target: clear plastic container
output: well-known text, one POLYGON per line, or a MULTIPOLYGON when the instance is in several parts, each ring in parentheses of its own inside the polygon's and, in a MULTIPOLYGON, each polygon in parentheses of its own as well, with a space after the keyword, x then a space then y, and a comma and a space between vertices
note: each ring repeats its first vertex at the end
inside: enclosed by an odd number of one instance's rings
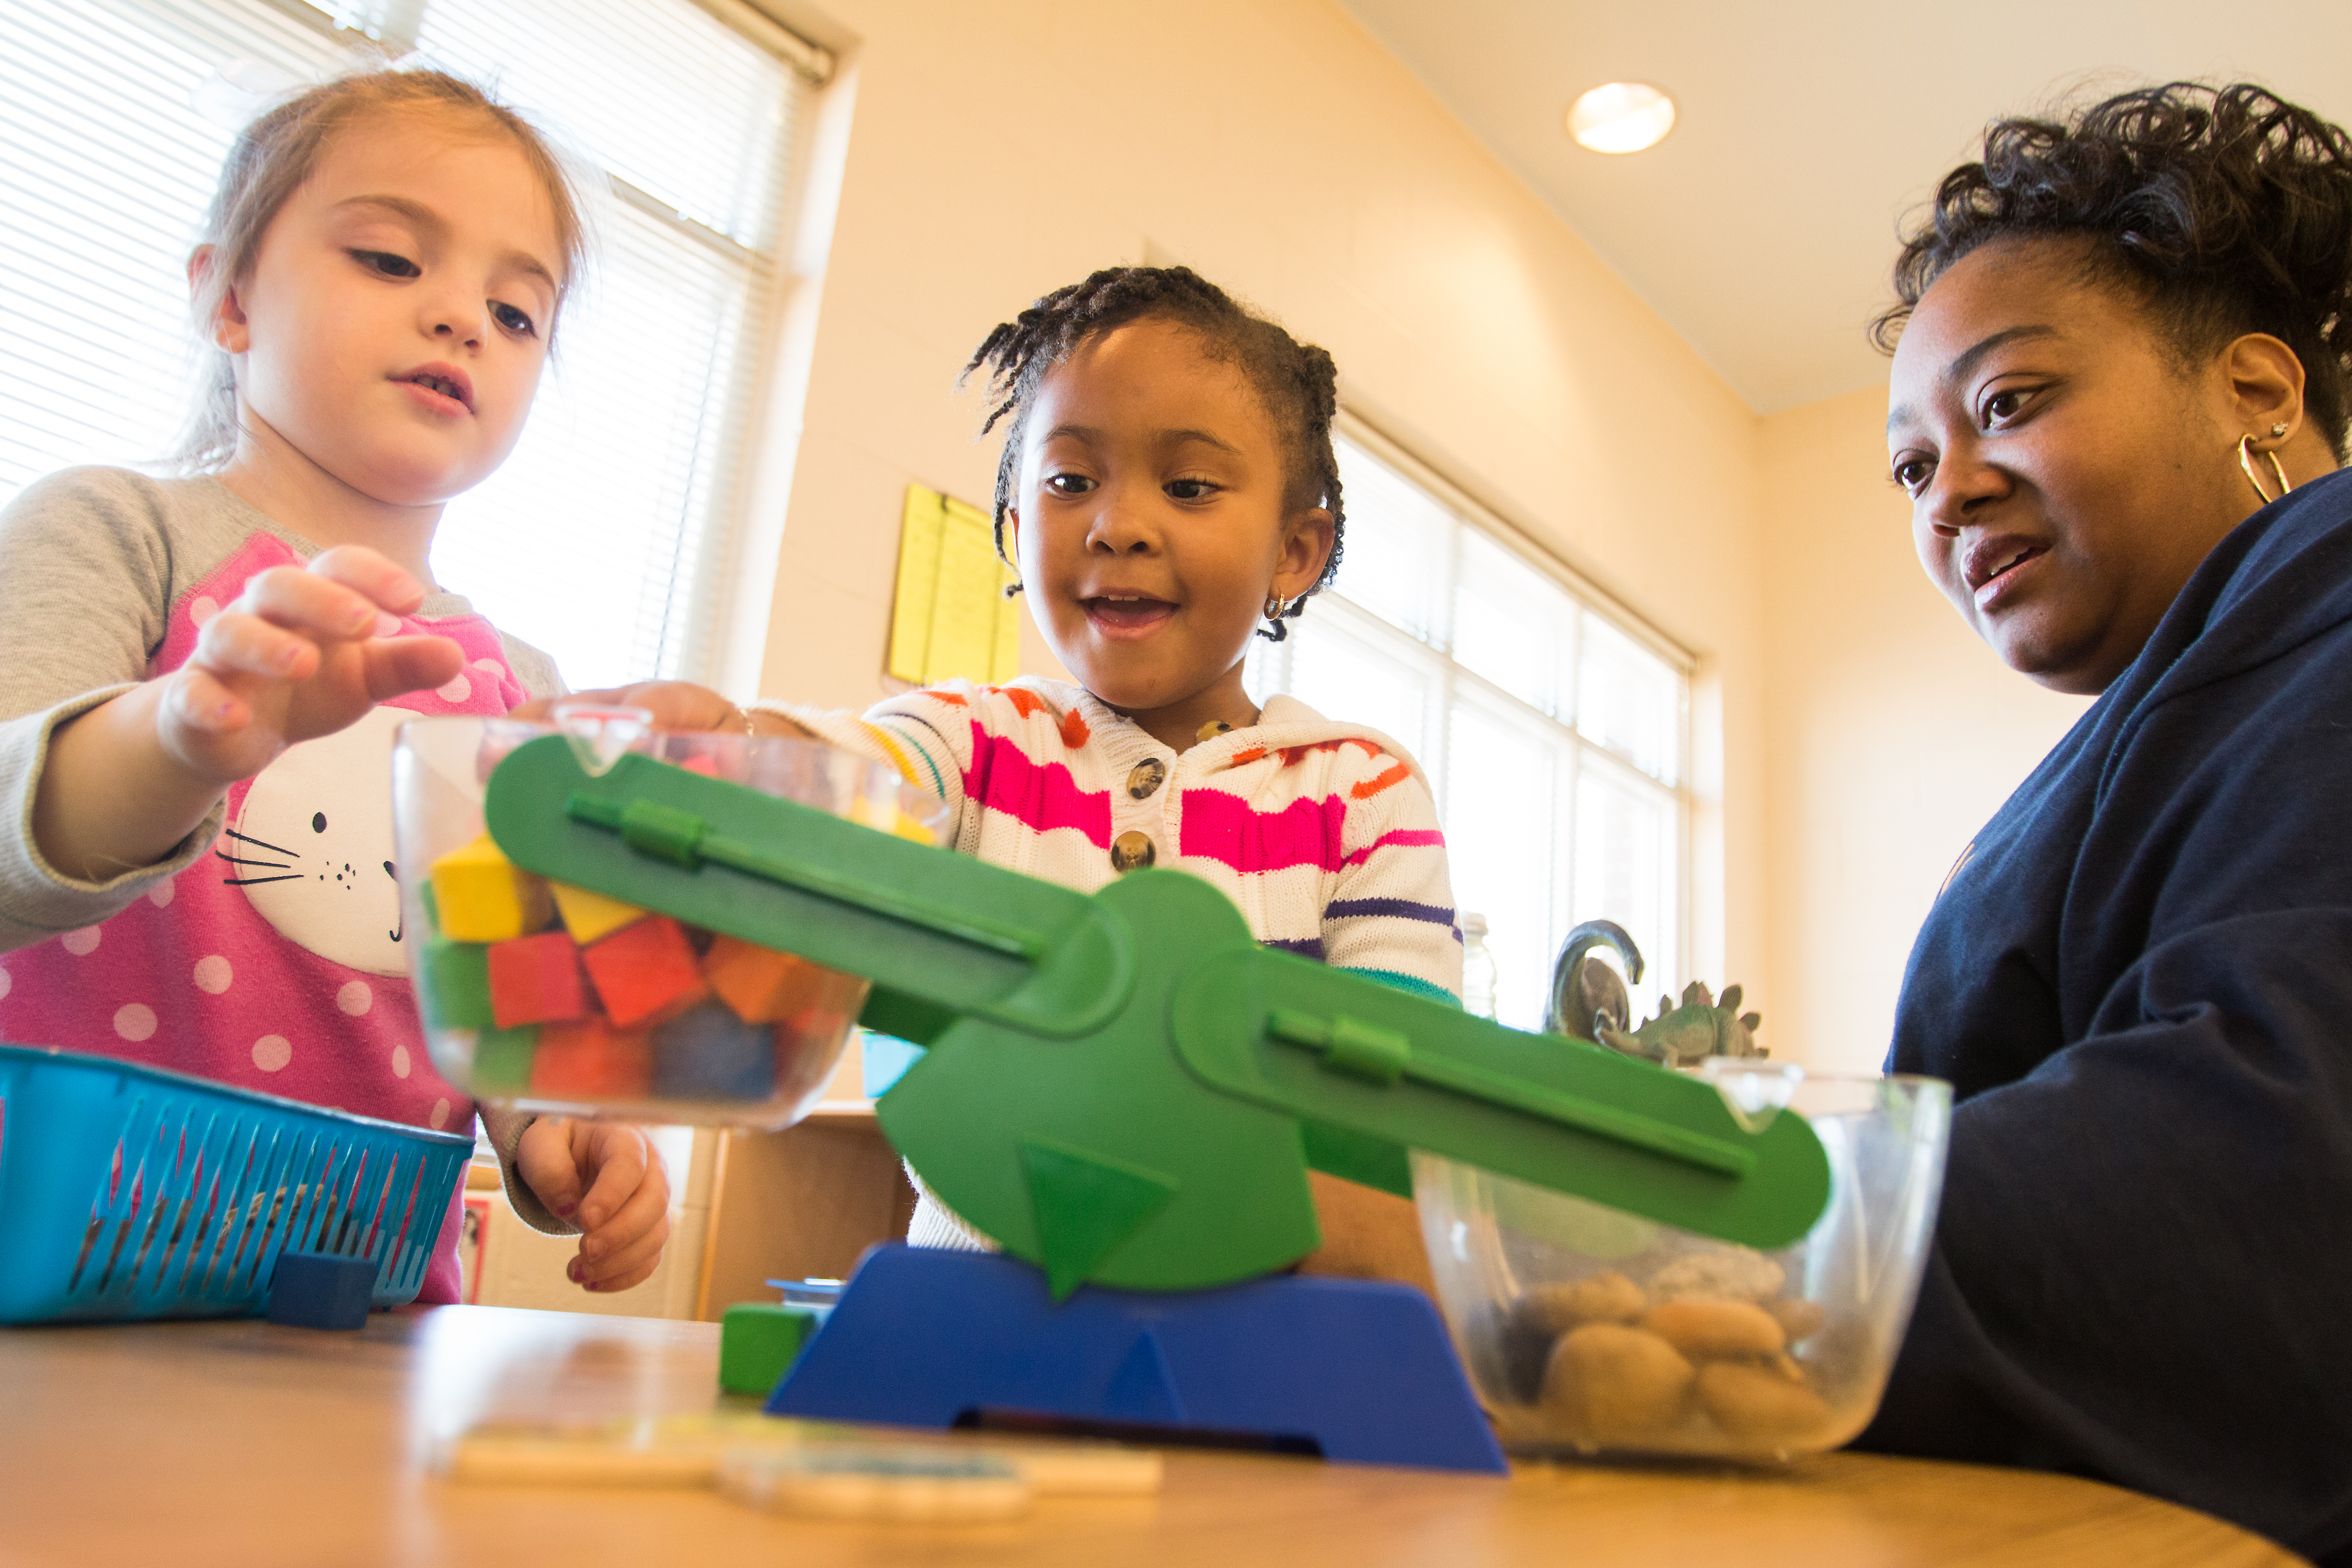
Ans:
MULTIPOLYGON (((506 863, 486 834, 481 801, 491 770, 512 750, 558 727, 501 719, 448 717, 414 720, 401 727, 394 750, 394 812, 406 948, 433 1063, 444 1077, 479 1100, 541 1111, 666 1122, 780 1128, 803 1117, 833 1076, 869 989, 863 980, 527 874, 506 863)), ((905 785, 892 768, 814 742, 718 733, 667 733, 650 729, 642 711, 570 705, 557 710, 563 731, 604 761, 630 750, 936 846, 949 831, 943 805, 905 785)))
POLYGON ((1412 1157, 1415 1196, 1442 1307, 1460 1354, 1504 1444, 1516 1451, 1673 1455, 1773 1461, 1832 1448, 1855 1437, 1874 1413, 1912 1310, 1940 1194, 1951 1103, 1948 1084, 1924 1078, 1807 1078, 1794 1067, 1717 1058, 1707 1070, 1742 1117, 1756 1125, 1776 1114, 1805 1114, 1827 1152, 1833 1186, 1826 1211, 1801 1243, 1767 1255, 1417 1151, 1412 1157))

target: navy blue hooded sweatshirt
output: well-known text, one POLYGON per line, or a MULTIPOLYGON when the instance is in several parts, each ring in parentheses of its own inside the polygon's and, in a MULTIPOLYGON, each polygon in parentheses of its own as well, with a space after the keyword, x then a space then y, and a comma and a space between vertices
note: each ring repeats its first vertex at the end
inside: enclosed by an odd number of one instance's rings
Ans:
POLYGON ((1957 1100, 1941 1217, 1915 1318, 1865 1448, 2071 1471, 2165 1497, 2243 1524, 2328 1564, 2352 1564, 2352 472, 2337 472, 2253 513, 2200 564, 2141 653, 1981 831, 1937 900, 1906 969, 1888 1068, 1950 1079, 1957 1100))

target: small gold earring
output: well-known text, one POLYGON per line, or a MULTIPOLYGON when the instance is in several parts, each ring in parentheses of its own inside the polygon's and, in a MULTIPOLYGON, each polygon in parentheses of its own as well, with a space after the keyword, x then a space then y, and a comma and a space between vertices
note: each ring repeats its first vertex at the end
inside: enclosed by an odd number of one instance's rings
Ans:
POLYGON ((2289 426, 2285 422, 2275 423, 2271 428, 2270 435, 2273 439, 2284 437, 2287 433, 2289 426))
POLYGON ((1282 618, 1287 608, 1286 602, 1280 595, 1270 594, 1262 610, 1263 617, 1270 621, 1277 621, 1282 618))
POLYGON ((2292 489, 2275 449, 2268 449, 2264 452, 2279 487, 2279 495, 2274 498, 2265 491, 2252 464, 2251 442, 2254 437, 2250 434, 2242 437, 2237 446, 2238 461, 2249 483, 2263 504, 2268 504, 2285 496, 2292 489))

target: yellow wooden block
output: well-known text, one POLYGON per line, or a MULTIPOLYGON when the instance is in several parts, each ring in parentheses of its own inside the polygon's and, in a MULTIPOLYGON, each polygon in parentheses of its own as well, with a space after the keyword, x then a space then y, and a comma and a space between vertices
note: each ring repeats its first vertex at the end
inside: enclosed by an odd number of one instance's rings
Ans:
POLYGON ((544 925, 551 913, 545 882, 515 868, 487 834, 432 862, 430 873, 440 934, 449 940, 477 942, 509 942, 544 925))
POLYGON ((929 846, 937 844, 932 832, 924 823, 893 804, 877 805, 862 796, 851 800, 848 815, 851 821, 929 846))
POLYGON ((583 947, 646 916, 647 910, 587 889, 558 882, 551 882, 554 904, 570 936, 583 947))

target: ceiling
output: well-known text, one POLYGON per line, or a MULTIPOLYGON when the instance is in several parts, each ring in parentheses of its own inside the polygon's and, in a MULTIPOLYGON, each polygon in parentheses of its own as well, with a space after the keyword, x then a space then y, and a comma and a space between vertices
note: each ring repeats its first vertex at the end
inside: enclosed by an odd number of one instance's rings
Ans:
POLYGON ((1978 0, 1967 5, 1797 0, 1775 6, 1724 0, 1339 0, 1611 264, 1760 414, 1884 383, 1884 362, 1863 338, 1864 323, 1886 299, 1897 224, 1974 145, 1986 120, 2073 96, 2173 77, 2253 79, 2338 121, 2352 121, 2352 6, 2284 0, 2262 6, 2179 0, 1978 0), (1566 107, 1587 87, 1615 79, 1655 82, 1677 99, 1679 121, 1664 142, 1643 153, 1609 157, 1576 146, 1561 128, 1566 107))

